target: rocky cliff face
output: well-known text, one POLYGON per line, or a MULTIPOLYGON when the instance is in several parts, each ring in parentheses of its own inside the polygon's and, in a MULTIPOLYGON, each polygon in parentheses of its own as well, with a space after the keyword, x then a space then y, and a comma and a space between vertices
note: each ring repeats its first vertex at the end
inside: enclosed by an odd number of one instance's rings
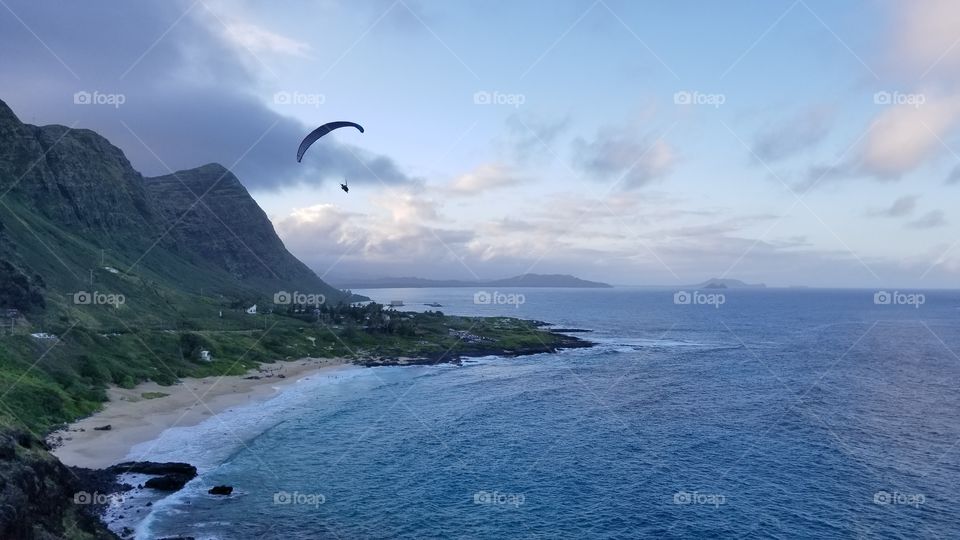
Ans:
POLYGON ((49 273, 62 274, 73 284, 100 260, 100 250, 107 250, 122 264, 155 271, 156 275, 194 291, 190 272, 170 272, 170 260, 201 268, 208 280, 268 293, 287 288, 320 293, 333 300, 344 297, 286 250, 268 218, 234 175, 216 163, 160 177, 145 179, 131 165, 121 150, 93 131, 55 126, 38 127, 21 123, 5 103, 0 103, 0 202, 12 204, 0 207, 0 256, 15 266, 9 273, 27 278, 47 278, 49 273), (39 269, 37 263, 20 259, 19 254, 31 251, 49 251, 61 264, 39 269), (23 222, 22 230, 14 231, 3 225, 23 222), (31 221, 27 215, 36 213, 42 222, 31 221), (50 232, 52 239, 34 232, 50 232))
POLYGON ((0 431, 0 539, 49 540, 68 538, 79 539, 117 539, 101 522, 86 511, 84 506, 75 501, 85 502, 81 489, 74 474, 47 452, 43 443, 25 431, 3 427, 0 431))
POLYGON ((32 207, 50 220, 79 232, 143 237, 158 233, 158 220, 149 204, 141 175, 133 169, 121 150, 93 131, 55 125, 40 127, 21 123, 5 103, 0 100, 0 190, 8 195, 29 202, 32 207))
POLYGON ((165 228, 169 228, 182 254, 198 262, 208 261, 229 272, 238 279, 274 279, 329 290, 312 271, 287 251, 266 215, 235 176, 221 165, 212 163, 194 169, 179 171, 169 175, 145 179, 151 204, 160 212, 165 228))

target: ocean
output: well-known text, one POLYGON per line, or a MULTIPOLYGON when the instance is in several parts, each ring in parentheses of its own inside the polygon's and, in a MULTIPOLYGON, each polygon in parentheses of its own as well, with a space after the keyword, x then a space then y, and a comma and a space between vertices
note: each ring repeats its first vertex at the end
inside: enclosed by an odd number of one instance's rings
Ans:
POLYGON ((960 292, 837 290, 702 290, 675 297, 676 290, 618 289, 504 289, 474 302, 475 289, 418 289, 358 291, 380 301, 402 300, 410 310, 437 309, 453 314, 509 315, 589 330, 596 347, 515 358, 479 358, 455 365, 368 368, 346 367, 304 380, 262 405, 237 408, 193 427, 172 429, 132 453, 157 461, 189 461, 202 473, 182 491, 156 502, 136 532, 139 539, 179 535, 213 539, 504 538, 960 538, 960 292), (230 497, 209 496, 205 490, 222 483, 236 487, 230 497))

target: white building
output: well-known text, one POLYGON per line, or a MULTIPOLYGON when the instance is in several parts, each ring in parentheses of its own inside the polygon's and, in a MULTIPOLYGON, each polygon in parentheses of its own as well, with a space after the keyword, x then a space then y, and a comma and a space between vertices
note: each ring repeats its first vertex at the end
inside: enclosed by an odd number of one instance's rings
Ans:
POLYGON ((257 314, 257 306, 255 303, 254 305, 248 308, 247 307, 246 313, 249 314, 257 314))

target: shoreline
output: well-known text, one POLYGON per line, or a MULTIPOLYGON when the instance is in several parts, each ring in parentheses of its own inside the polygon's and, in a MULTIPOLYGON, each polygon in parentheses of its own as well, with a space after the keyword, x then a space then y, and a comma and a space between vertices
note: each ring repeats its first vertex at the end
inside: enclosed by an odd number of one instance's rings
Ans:
POLYGON ((209 418, 238 406, 260 403, 277 395, 287 387, 302 379, 330 369, 349 364, 349 360, 341 358, 306 358, 297 360, 262 364, 244 374, 219 377, 185 378, 175 385, 163 386, 151 381, 140 384, 131 389, 112 387, 107 391, 109 399, 101 410, 50 434, 46 439, 53 447, 51 453, 65 465, 93 469, 103 469, 131 458, 139 459, 129 454, 136 445, 156 439, 168 428, 194 426, 209 418), (197 397, 202 397, 202 402, 197 404, 197 397))
MULTIPOLYGON (((369 357, 359 361, 342 358, 305 358, 259 365, 244 374, 219 377, 185 378, 172 386, 164 386, 152 381, 141 383, 130 389, 112 387, 107 390, 108 399, 101 410, 51 433, 46 438, 53 455, 65 465, 90 469, 104 469, 121 462, 142 459, 129 453, 139 444, 158 439, 165 430, 174 427, 190 427, 237 406, 259 403, 275 396, 297 381, 328 369, 350 364, 365 367, 426 365, 450 363, 459 365, 463 358, 489 356, 511 357, 558 352, 565 349, 593 347, 593 342, 554 331, 549 332, 560 341, 552 346, 521 347, 510 349, 480 347, 473 350, 414 357, 369 357)), ((540 327, 548 324, 536 321, 540 327)))

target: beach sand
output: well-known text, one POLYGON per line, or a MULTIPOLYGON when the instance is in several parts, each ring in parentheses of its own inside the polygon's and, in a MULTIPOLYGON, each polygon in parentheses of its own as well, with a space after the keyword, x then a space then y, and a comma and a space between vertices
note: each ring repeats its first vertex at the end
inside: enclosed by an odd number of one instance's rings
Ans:
POLYGON ((347 363, 346 359, 320 359, 308 358, 294 361, 285 361, 262 365, 241 376, 210 377, 199 379, 188 378, 173 386, 163 386, 153 382, 143 383, 132 389, 112 388, 108 390, 109 400, 101 411, 52 434, 49 439, 59 445, 51 452, 67 465, 94 468, 104 468, 125 460, 130 450, 137 444, 155 439, 166 429, 176 426, 191 426, 233 407, 263 401, 275 395, 286 386, 293 384, 300 379, 347 363), (150 393, 163 393, 167 396, 144 398, 150 393), (111 426, 110 430, 94 430, 107 425, 111 426), (250 376, 261 377, 257 379, 245 379, 250 376))

